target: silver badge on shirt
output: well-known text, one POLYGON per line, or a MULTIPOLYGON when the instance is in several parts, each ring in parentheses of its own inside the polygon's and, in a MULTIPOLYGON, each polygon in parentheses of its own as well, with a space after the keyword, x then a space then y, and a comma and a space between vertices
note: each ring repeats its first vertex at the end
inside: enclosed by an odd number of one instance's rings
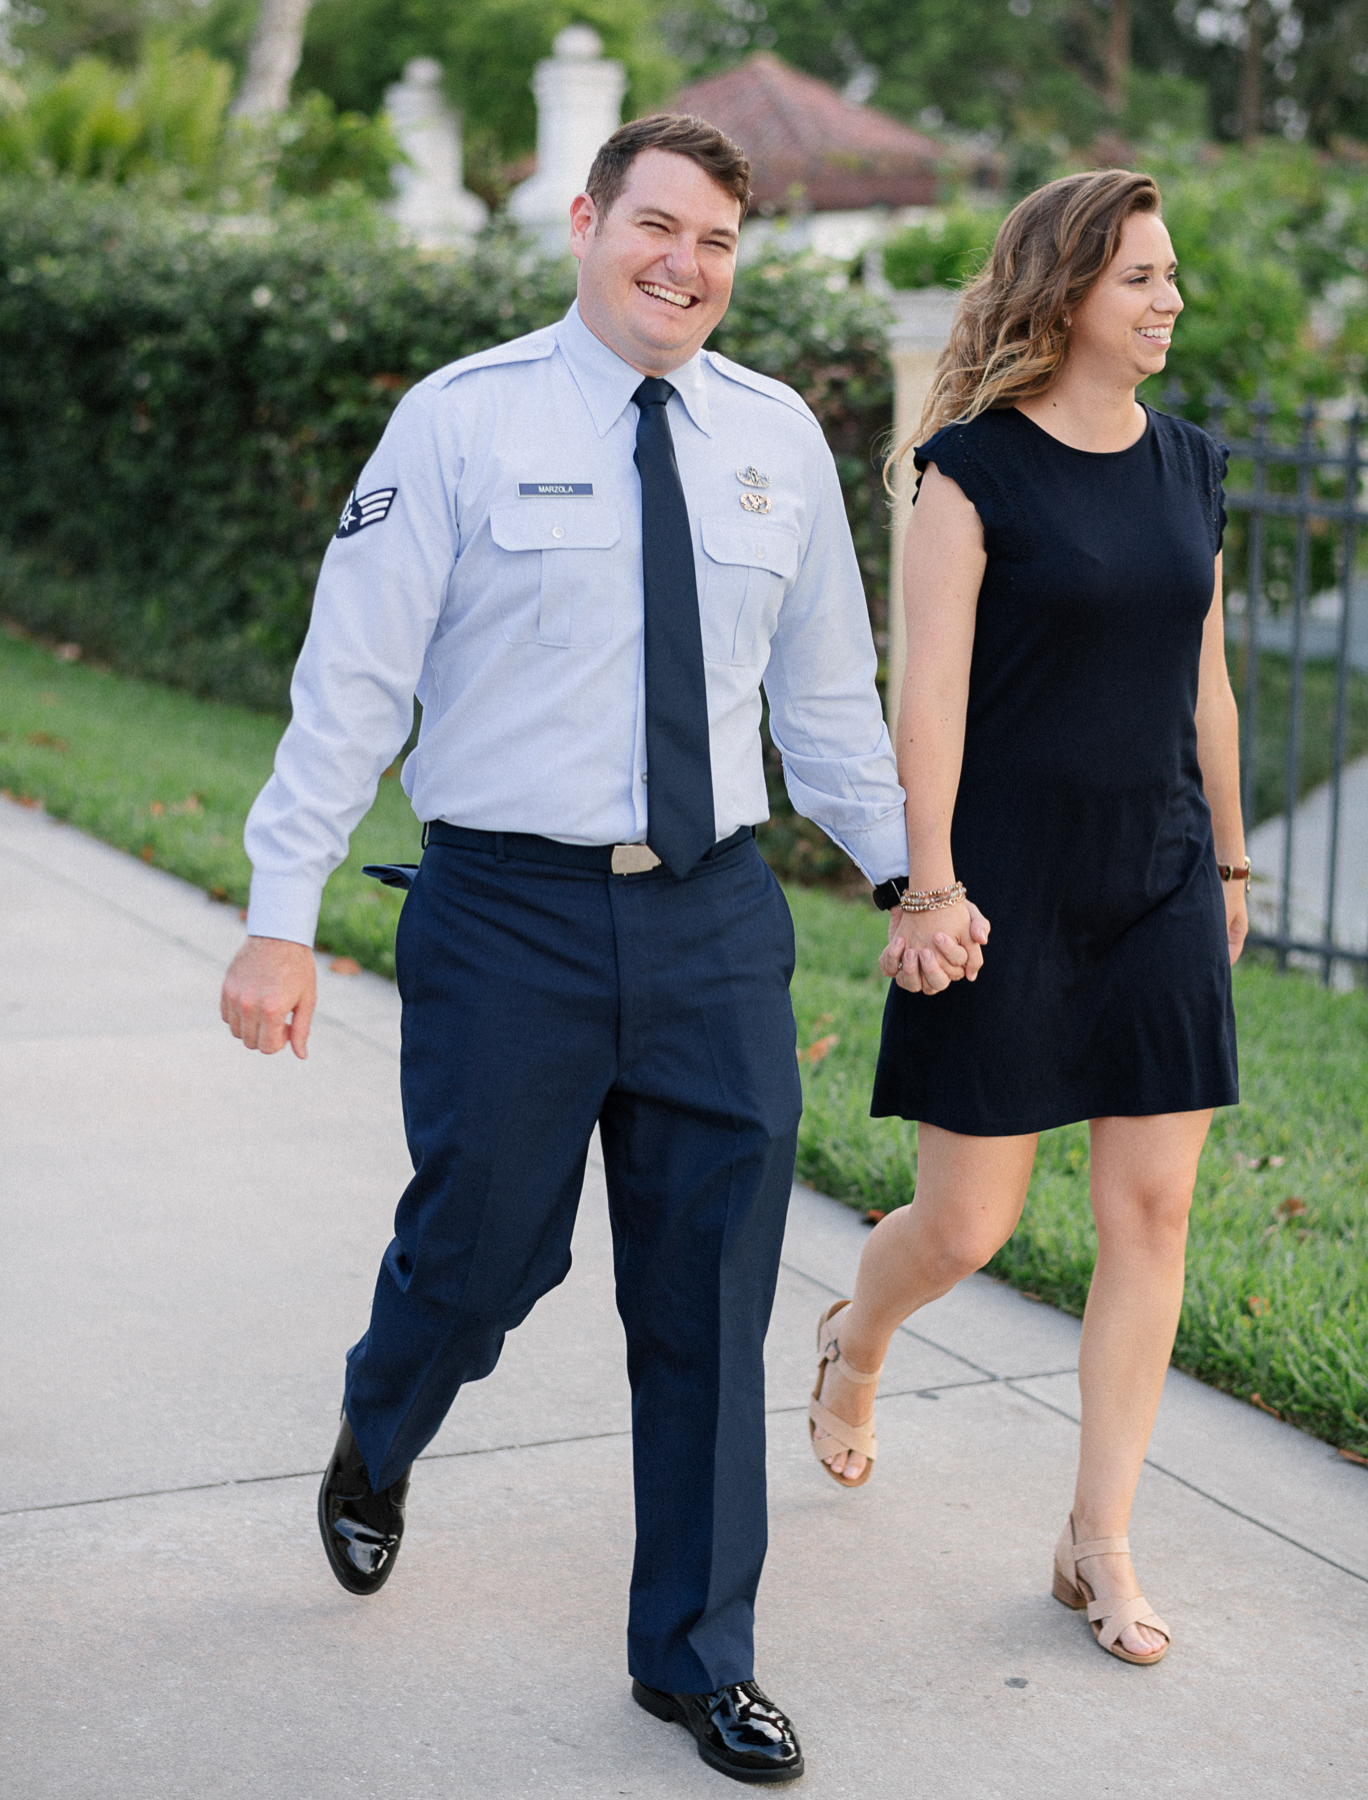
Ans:
POLYGON ((746 492, 740 496, 740 502, 743 509, 752 514, 768 514, 771 509, 771 501, 768 496, 754 492, 746 492))
POLYGON ((740 468, 736 471, 738 480, 745 486, 751 488, 767 488, 770 484, 770 478, 752 465, 745 468, 740 468))

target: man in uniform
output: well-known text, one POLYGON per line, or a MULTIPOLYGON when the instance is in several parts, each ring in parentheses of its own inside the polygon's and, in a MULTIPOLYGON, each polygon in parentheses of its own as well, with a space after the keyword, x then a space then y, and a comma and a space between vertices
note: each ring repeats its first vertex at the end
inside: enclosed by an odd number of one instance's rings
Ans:
POLYGON ((436 1433, 461 1386, 491 1373, 506 1335, 564 1275, 592 1130, 601 1132, 632 1395, 637 1538, 627 1642, 634 1697, 653 1715, 688 1725, 706 1762, 741 1781, 786 1781, 804 1767, 792 1725, 752 1681, 753 1604, 766 1546, 763 1344, 775 1287, 801 1105, 788 986, 794 950, 788 909, 752 838, 767 809, 759 732, 762 676, 791 797, 893 898, 907 867, 902 794, 874 686, 875 654, 836 470, 813 415, 791 389, 701 349, 729 301, 750 170, 739 148, 701 120, 665 115, 624 125, 603 147, 570 216, 579 298, 561 323, 440 369, 405 396, 359 482, 326 557, 293 687, 293 717, 245 832, 254 871, 245 945, 225 978, 223 1016, 248 1048, 304 1052, 314 998, 313 939, 321 892, 422 701, 422 734, 402 773, 426 839, 397 933, 404 1114, 414 1168, 379 1272, 369 1330, 348 1355, 341 1435, 320 1494, 320 1524, 332 1570, 351 1593, 374 1593, 396 1564, 411 1464, 436 1433))

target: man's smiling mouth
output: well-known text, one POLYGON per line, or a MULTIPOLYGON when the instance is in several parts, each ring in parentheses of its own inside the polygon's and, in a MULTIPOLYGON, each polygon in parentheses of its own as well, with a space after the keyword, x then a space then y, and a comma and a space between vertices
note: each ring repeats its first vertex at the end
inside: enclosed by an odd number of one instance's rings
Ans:
POLYGON ((638 289, 651 296, 661 299, 682 310, 686 310, 696 303, 697 297, 650 282, 637 282, 638 289))

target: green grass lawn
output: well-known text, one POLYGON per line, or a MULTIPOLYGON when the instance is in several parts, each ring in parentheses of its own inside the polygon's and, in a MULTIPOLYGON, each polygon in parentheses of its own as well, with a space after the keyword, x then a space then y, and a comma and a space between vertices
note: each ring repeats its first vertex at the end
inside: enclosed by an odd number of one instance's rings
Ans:
MULTIPOLYGON (((172 689, 57 658, 52 650, 0 632, 0 790, 41 802, 50 813, 196 883, 237 908, 246 905, 251 870, 242 843, 243 822, 252 801, 270 772, 282 721, 272 716, 198 699, 172 689)), ((318 944, 392 977, 394 930, 403 896, 360 874, 364 862, 418 860, 419 828, 397 778, 397 763, 381 781, 375 805, 354 834, 348 859, 327 884, 319 926, 318 944)))
MULTIPOLYGON (((1218 1114, 1202 1164, 1193 1216, 1187 1298, 1174 1359, 1180 1366, 1240 1396, 1251 1396, 1332 1442, 1368 1455, 1368 995, 1328 993, 1308 979, 1250 961, 1237 969, 1243 1104, 1218 1114)), ((241 906, 250 872, 240 841, 244 816, 269 769, 280 721, 61 660, 37 644, 0 633, 0 787, 241 906)), ((794 997, 802 1046, 834 1036, 827 1055, 802 1067, 807 1102, 800 1136, 799 1173, 814 1185, 859 1207, 889 1209, 911 1199, 916 1171, 916 1127, 867 1115, 885 986, 874 965, 887 923, 867 905, 814 889, 792 889, 799 952, 794 997)), ((1087 1134, 1081 1125, 1045 1134, 1022 1225, 989 1271, 1072 1312, 1081 1312, 1095 1251, 1087 1198, 1087 1134)), ((363 861, 417 859, 418 828, 397 779, 387 778, 325 895, 319 938, 322 946, 388 974, 400 897, 360 876, 363 861)))

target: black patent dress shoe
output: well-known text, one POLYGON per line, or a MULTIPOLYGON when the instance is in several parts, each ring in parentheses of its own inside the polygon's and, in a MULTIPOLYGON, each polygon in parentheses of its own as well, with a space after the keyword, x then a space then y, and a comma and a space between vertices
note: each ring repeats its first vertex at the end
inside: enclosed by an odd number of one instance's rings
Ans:
POLYGON ((378 1591, 393 1570, 404 1528, 404 1508, 412 1469, 406 1469, 394 1484, 377 1495, 372 1489, 363 1460, 344 1412, 338 1441, 320 1487, 318 1503, 319 1527, 330 1566, 341 1585, 352 1594, 366 1596, 378 1591))
POLYGON ((711 1767, 736 1780, 753 1783, 784 1782, 804 1774, 804 1758, 791 1722, 753 1681, 731 1684, 709 1694, 675 1694, 656 1690, 634 1679, 631 1690, 635 1702, 658 1719, 683 1724, 696 1738, 699 1756, 711 1767))

